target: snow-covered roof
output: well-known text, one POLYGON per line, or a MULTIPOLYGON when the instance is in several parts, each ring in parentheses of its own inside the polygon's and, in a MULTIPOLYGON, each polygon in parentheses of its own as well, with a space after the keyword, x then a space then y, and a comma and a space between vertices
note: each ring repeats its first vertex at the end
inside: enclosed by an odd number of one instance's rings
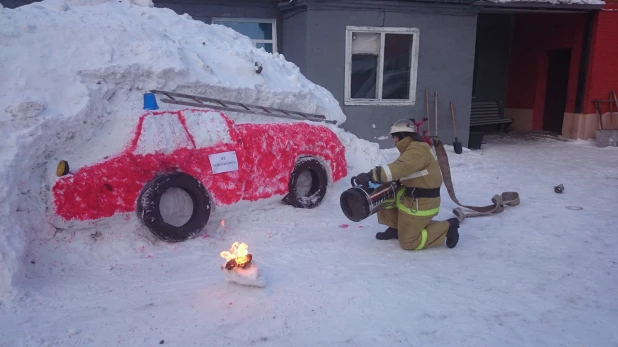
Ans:
POLYGON ((483 0, 475 3, 491 3, 503 5, 511 5, 509 4, 518 5, 545 5, 549 4, 554 5, 603 5, 606 3, 601 0, 483 0))
POLYGON ((455 5, 494 5, 507 7, 510 5, 514 6, 539 7, 550 5, 575 6, 597 6, 606 4, 601 0, 400 0, 396 1, 388 0, 341 0, 337 1, 309 0, 294 0, 290 1, 283 1, 278 4, 281 10, 294 8, 298 6, 305 6, 309 3, 319 4, 320 6, 353 7, 363 6, 364 7, 390 7, 397 8, 399 4, 406 3, 410 4, 417 3, 455 5))
POLYGON ((503 4, 516 3, 534 3, 538 4, 547 3, 558 5, 566 5, 564 4, 573 5, 602 5, 606 2, 599 0, 486 0, 486 2, 490 2, 503 4))

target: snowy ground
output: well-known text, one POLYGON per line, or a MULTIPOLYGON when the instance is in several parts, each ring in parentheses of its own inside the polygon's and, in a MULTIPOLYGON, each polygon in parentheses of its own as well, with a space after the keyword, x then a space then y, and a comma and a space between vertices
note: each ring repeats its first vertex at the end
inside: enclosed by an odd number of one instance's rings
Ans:
MULTIPOLYGON (((345 179, 331 188, 323 204, 315 210, 300 210, 274 203, 213 217, 204 235, 179 245, 152 241, 131 215, 109 220, 90 230, 71 230, 55 234, 50 230, 28 245, 25 296, 2 307, 0 314, 0 346, 153 346, 162 342, 167 346, 340 346, 434 345, 449 346, 617 346, 618 342, 618 281, 618 262, 615 207, 618 200, 618 148, 599 149, 585 141, 572 142, 491 136, 481 151, 468 151, 456 156, 448 147, 456 191, 462 203, 487 205, 492 195, 511 189, 520 192, 522 204, 495 216, 466 219, 460 230, 462 236, 456 249, 442 247, 415 252, 403 251, 396 241, 377 241, 373 235, 381 229, 374 216, 358 224, 349 222, 340 211, 338 199, 350 180, 345 179), (224 260, 218 255, 235 241, 246 242, 266 281, 266 288, 245 287, 226 282, 219 268, 224 260), (565 194, 555 194, 552 187, 561 183, 565 185, 565 194)), ((450 218, 453 205, 443 188, 443 203, 439 219, 450 218)))
MULTIPOLYGON (((276 203, 243 204, 224 213, 214 213, 203 235, 177 245, 158 241, 129 213, 77 228, 55 229, 49 219, 50 185, 57 159, 67 159, 78 167, 119 151, 134 128, 144 90, 166 89, 323 114, 341 124, 346 119, 333 95, 310 81, 282 56, 254 49, 249 39, 221 26, 211 26, 165 9, 150 7, 150 1, 46 0, 35 4, 0 11, 0 143, 0 324, 0 346, 211 346, 420 345, 489 346, 618 346, 617 254, 616 213, 618 178, 618 148, 600 149, 586 141, 566 142, 544 139, 489 137, 482 150, 456 155, 449 149, 453 177, 459 199, 466 204, 487 205, 494 194, 514 190, 521 194, 522 204, 499 215, 465 220, 460 242, 454 250, 443 247, 415 252, 403 251, 396 241, 377 241, 373 235, 383 229, 372 216, 361 223, 350 223, 339 209, 339 195, 348 185, 349 177, 332 186, 320 208, 304 211, 276 203), (227 282, 219 267, 224 261, 219 254, 237 241, 246 242, 265 279, 265 288, 246 287, 227 282), (562 182, 566 193, 555 194, 552 187, 562 182), (255 72, 256 61, 265 67, 259 75, 255 72)), ((345 146, 350 175, 365 171, 396 156, 396 150, 382 150, 335 128, 345 146)), ((454 206, 443 189, 442 219, 450 218, 454 206)))

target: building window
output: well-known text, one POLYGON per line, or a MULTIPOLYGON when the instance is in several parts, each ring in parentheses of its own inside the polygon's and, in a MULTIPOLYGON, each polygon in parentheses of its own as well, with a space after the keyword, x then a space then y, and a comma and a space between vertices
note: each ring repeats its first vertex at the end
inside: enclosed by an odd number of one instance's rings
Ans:
POLYGON ((419 28, 358 27, 348 26, 346 30, 345 85, 345 105, 415 105, 419 44, 419 28))
POLYGON ((212 18, 212 24, 219 24, 229 27, 243 35, 249 37, 256 48, 261 48, 270 53, 277 52, 276 27, 276 20, 272 19, 248 19, 244 18, 240 19, 224 18, 212 18))

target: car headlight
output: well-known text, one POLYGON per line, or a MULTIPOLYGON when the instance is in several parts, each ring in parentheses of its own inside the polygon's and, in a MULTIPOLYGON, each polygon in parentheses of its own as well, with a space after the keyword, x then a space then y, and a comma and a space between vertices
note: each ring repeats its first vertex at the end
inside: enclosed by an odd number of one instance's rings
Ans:
POLYGON ((64 160, 60 160, 57 166, 56 175, 59 177, 61 177, 68 174, 69 172, 69 166, 68 162, 64 160))

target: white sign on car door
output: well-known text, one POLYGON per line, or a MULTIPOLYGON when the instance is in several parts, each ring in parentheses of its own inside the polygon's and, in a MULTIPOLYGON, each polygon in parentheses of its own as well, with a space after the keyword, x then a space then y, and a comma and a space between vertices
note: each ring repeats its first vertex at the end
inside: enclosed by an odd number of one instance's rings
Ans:
POLYGON ((209 154, 209 158, 211 165, 213 174, 215 174, 233 171, 238 171, 238 162, 235 150, 227 152, 209 154))

